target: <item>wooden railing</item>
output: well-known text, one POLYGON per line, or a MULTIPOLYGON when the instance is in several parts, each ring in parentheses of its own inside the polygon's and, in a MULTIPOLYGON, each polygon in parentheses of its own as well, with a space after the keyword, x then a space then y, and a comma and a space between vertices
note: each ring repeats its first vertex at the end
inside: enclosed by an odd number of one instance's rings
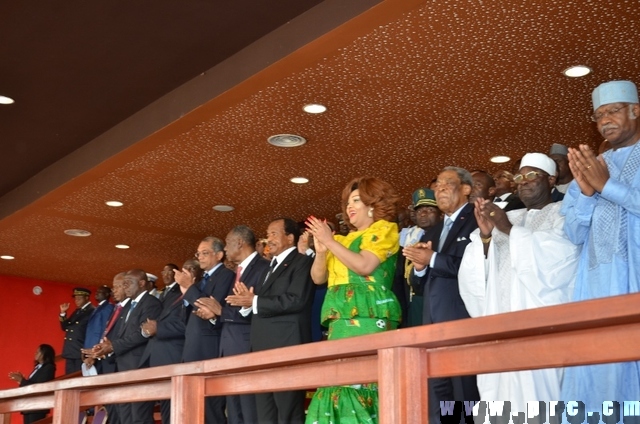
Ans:
POLYGON ((629 340, 640 340, 640 293, 590 301, 412 328, 365 336, 316 343, 211 360, 97 376, 56 381, 15 389, 0 391, 0 424, 8 424, 11 411, 55 408, 53 424, 69 424, 75 421, 80 407, 98 404, 167 399, 172 399, 172 423, 203 424, 203 396, 264 392, 372 382, 379 382, 380 424, 424 423, 428 421, 426 381, 428 377, 437 377, 634 360, 640 359, 640 349, 629 340))

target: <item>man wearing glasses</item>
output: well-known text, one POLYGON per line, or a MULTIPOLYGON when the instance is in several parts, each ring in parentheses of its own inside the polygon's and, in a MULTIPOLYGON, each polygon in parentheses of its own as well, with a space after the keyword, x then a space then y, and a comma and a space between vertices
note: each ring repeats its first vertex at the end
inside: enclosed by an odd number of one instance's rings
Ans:
MULTIPOLYGON (((569 165, 575 178, 566 194, 562 211, 566 216, 565 231, 570 239, 583 247, 577 274, 576 285, 573 301, 578 301, 636 292, 640 291, 640 245, 637 238, 640 233, 640 148, 638 142, 640 138, 640 109, 636 85, 630 81, 611 81, 600 85, 592 92, 594 114, 592 118, 601 134, 612 148, 598 157, 587 144, 569 150, 569 165)), ((583 366, 568 368, 563 381, 562 399, 584 401, 586 412, 601 411, 603 401, 640 400, 640 361, 621 363, 583 366)))
MULTIPOLYGON (((204 274, 202 279, 197 282, 190 271, 184 269, 175 271, 175 278, 184 293, 184 301, 186 313, 185 343, 183 353, 183 361, 187 362, 218 358, 220 350, 221 320, 213 319, 209 320, 201 318, 194 313, 198 308, 196 301, 201 298, 214 297, 222 306, 226 305, 225 298, 233 285, 235 274, 223 265, 225 242, 215 237, 206 237, 199 245, 195 255, 204 274)), ((225 411, 225 397, 219 396, 205 398, 205 423, 212 424, 226 422, 225 411)))
MULTIPOLYGON (((471 242, 465 251, 458 275, 460 294, 470 315, 476 317, 553 305, 569 302, 572 294, 580 249, 568 239, 563 231, 564 219, 560 212, 561 204, 552 202, 551 189, 555 183, 556 165, 552 159, 541 153, 528 153, 522 158, 520 172, 513 177, 526 208, 506 212, 488 199, 476 198, 474 212, 479 228, 471 234, 471 242)), ((477 381, 482 401, 510 401, 512 412, 526 412, 527 401, 547 401, 560 399, 560 389, 563 369, 544 369, 479 375, 477 381)))

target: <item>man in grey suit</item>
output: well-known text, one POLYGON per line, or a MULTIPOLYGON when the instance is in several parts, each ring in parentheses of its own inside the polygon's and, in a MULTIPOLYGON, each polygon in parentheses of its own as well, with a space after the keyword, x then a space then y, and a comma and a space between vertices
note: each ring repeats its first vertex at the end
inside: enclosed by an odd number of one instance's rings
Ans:
MULTIPOLYGON (((315 287, 309 275, 313 259, 296 251, 300 232, 297 223, 290 218, 281 218, 273 221, 268 225, 267 236, 269 251, 273 258, 267 275, 263 283, 249 289, 242 281, 235 284, 234 295, 227 297, 228 304, 251 308, 253 314, 250 338, 252 351, 259 351, 311 342, 311 316, 313 297, 315 287)), ((288 391, 256 394, 256 400, 259 424, 279 424, 304 423, 304 391, 288 391)))

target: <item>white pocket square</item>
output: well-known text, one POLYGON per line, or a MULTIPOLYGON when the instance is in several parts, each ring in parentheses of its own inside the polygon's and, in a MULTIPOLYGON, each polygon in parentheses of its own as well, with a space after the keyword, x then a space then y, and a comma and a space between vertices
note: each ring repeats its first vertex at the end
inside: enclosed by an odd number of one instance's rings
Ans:
POLYGON ((459 237, 457 238, 457 242, 463 241, 468 239, 467 238, 463 236, 464 237, 459 237))

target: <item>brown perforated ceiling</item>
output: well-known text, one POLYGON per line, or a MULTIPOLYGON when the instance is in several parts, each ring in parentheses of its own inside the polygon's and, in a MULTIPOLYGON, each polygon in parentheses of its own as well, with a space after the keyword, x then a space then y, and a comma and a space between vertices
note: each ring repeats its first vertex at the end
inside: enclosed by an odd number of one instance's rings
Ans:
POLYGON ((411 191, 428 183, 444 165, 497 170, 488 158, 502 153, 517 159, 529 151, 547 151, 552 143, 599 145, 601 139, 589 119, 591 89, 608 79, 633 79, 640 82, 636 37, 640 15, 635 1, 594 2, 576 1, 552 2, 453 0, 422 2, 401 1, 385 2, 303 47, 193 111, 8 218, 0 223, 0 254, 13 254, 16 260, 0 262, 0 273, 79 283, 106 283, 118 272, 138 265, 157 275, 165 262, 181 262, 193 253, 200 237, 211 234, 223 238, 233 225, 247 223, 262 235, 270 219, 284 215, 300 220, 310 214, 332 218, 339 210, 339 191, 350 178, 365 174, 378 175, 395 185, 408 205, 411 191), (282 133, 301 134, 309 143, 291 151, 266 144, 267 136, 282 133), (592 66, 594 73, 581 79, 569 79, 560 72, 574 63, 592 66), (311 101, 325 104, 329 110, 323 115, 306 115, 301 107, 311 101), (83 228, 94 233, 90 238, 70 238, 61 232, 67 228, 83 228), (234 205, 234 212, 224 213, 211 210, 216 203, 234 205), (301 187, 288 182, 293 176, 306 176, 311 182, 301 187), (114 209, 103 205, 106 200, 122 200, 126 206, 114 209), (126 252, 112 248, 116 242, 132 245, 126 252))

